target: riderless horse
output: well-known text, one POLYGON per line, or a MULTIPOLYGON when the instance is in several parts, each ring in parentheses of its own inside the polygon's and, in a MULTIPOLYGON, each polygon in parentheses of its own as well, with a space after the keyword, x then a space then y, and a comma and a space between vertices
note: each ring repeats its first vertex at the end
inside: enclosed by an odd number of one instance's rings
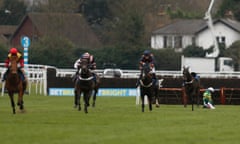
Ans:
MULTIPOLYGON (((189 71, 189 67, 183 67, 183 73, 184 87, 184 91, 187 97, 190 98, 192 106, 192 112, 194 109, 194 101, 196 100, 198 107, 199 105, 200 97, 199 99, 200 91, 200 80, 199 80, 192 76, 192 75, 189 71)), ((188 106, 187 105, 187 99, 188 98, 184 97, 184 107, 188 106)))
POLYGON ((84 109, 85 113, 88 113, 88 111, 87 109, 89 105, 90 98, 93 91, 94 89, 93 102, 93 106, 95 106, 96 95, 98 90, 99 85, 98 81, 97 84, 94 79, 94 75, 93 74, 89 68, 88 60, 84 59, 81 62, 81 64, 79 70, 79 74, 77 75, 77 79, 75 82, 75 91, 74 89, 75 95, 75 107, 78 107, 79 112, 81 109, 81 105, 80 101, 81 97, 81 94, 83 94, 84 105, 84 109))
POLYGON ((154 92, 153 80, 151 79, 153 79, 152 72, 150 66, 150 64, 149 63, 145 63, 144 65, 143 63, 143 67, 141 72, 140 83, 140 93, 142 104, 142 112, 144 112, 144 106, 145 108, 144 100, 145 94, 147 97, 149 106, 149 110, 152 111, 152 99, 154 92))
POLYGON ((23 99, 23 95, 27 85, 25 81, 25 84, 21 78, 20 72, 19 72, 17 64, 18 60, 18 57, 16 56, 12 56, 10 59, 10 65, 9 70, 6 77, 6 85, 5 85, 9 96, 11 101, 11 103, 13 114, 17 113, 16 112, 15 107, 14 97, 14 93, 18 93, 18 100, 17 104, 22 112, 24 110, 23 99))

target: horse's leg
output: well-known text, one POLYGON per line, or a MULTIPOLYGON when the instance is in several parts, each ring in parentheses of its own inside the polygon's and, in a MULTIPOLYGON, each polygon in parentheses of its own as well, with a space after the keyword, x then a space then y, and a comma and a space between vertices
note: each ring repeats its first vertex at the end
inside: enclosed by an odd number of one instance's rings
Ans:
POLYGON ((188 99, 188 95, 190 94, 187 94, 186 89, 185 91, 185 87, 182 91, 183 97, 183 101, 185 109, 187 107, 188 99))
POLYGON ((89 104, 93 93, 93 89, 89 94, 88 99, 88 106, 90 106, 90 104, 89 104))
POLYGON ((76 88, 75 87, 74 94, 74 108, 77 108, 78 104, 78 96, 76 88))
POLYGON ((149 110, 152 111, 152 100, 153 94, 152 90, 154 89, 150 89, 150 91, 149 91, 147 96, 149 104, 149 110))
POLYGON ((24 109, 23 102, 23 91, 20 91, 18 94, 18 101, 17 105, 19 106, 20 110, 23 110, 24 109))
POLYGON ((199 109, 200 101, 200 95, 199 97, 200 93, 200 90, 197 90, 196 96, 197 98, 197 105, 199 109))
POLYGON ((149 106, 149 110, 152 111, 152 96, 148 95, 147 97, 148 97, 149 106))
POLYGON ((192 106, 192 111, 194 111, 194 96, 195 95, 191 94, 191 98, 192 106))
POLYGON ((15 106, 14 97, 14 93, 12 92, 7 93, 9 94, 10 99, 13 113, 14 115, 16 113, 15 106))
POLYGON ((93 96, 93 102, 92 106, 95 107, 96 100, 96 96, 98 92, 98 88, 95 88, 93 96))
POLYGON ((141 91, 141 95, 142 107, 142 112, 144 112, 144 106, 145 108, 144 100, 144 96, 145 96, 141 91))
POLYGON ((81 93, 83 92, 79 91, 77 93, 77 100, 78 110, 81 111, 81 93))
POLYGON ((83 98, 84 96, 84 109, 85 113, 88 113, 87 107, 88 109, 89 104, 88 99, 89 101, 89 94, 91 93, 87 92, 84 92, 83 96, 84 94, 83 98))
POLYGON ((158 87, 155 87, 154 92, 155 90, 155 95, 156 107, 160 107, 160 99, 158 93, 158 87))

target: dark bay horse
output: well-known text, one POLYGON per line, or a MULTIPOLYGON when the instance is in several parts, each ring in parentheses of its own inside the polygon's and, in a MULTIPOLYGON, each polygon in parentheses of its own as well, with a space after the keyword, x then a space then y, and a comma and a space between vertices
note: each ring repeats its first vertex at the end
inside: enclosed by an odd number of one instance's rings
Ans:
POLYGON ((142 104, 142 112, 144 112, 144 106, 145 108, 144 99, 145 95, 146 95, 148 99, 149 109, 151 112, 152 110, 152 98, 154 94, 154 92, 153 79, 152 81, 153 77, 151 72, 151 68, 149 63, 145 63, 143 66, 141 74, 142 75, 140 79, 140 93, 142 104))
POLYGON ((14 93, 18 93, 18 100, 17 104, 22 112, 24 109, 23 100, 23 96, 24 92, 26 89, 26 83, 24 84, 23 80, 21 78, 20 73, 19 73, 17 64, 18 62, 18 57, 16 56, 12 56, 10 59, 10 65, 9 70, 7 74, 6 81, 6 88, 8 92, 9 97, 10 97, 12 109, 14 114, 16 113, 15 106, 14 97, 14 93))
POLYGON ((192 76, 192 75, 189 71, 189 67, 184 67, 183 70, 184 89, 186 97, 184 99, 184 107, 188 106, 187 105, 187 100, 189 97, 192 105, 192 112, 194 109, 194 104, 195 100, 196 102, 199 107, 200 97, 200 80, 198 80, 192 76))
POLYGON ((83 94, 84 105, 84 109, 85 113, 88 113, 88 111, 87 109, 89 105, 90 98, 92 94, 93 90, 94 91, 93 98, 93 106, 95 106, 96 95, 98 90, 99 84, 100 83, 95 83, 94 79, 94 75, 93 74, 89 68, 89 65, 87 60, 83 59, 81 62, 81 66, 79 70, 79 76, 78 74, 77 79, 75 82, 74 93, 75 91, 75 107, 78 107, 78 110, 81 110, 81 105, 80 101, 81 97, 81 94, 83 94))

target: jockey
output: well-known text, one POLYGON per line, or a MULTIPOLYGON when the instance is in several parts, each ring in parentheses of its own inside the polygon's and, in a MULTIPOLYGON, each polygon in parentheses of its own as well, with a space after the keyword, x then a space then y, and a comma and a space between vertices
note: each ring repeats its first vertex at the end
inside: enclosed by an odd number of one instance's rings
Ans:
POLYGON ((214 92, 214 88, 210 87, 203 93, 203 108, 215 109, 214 105, 213 107, 212 93, 214 92))
POLYGON ((25 83, 26 81, 26 79, 24 69, 24 62, 22 54, 15 48, 11 48, 8 54, 8 56, 6 60, 5 61, 5 67, 8 68, 6 72, 4 74, 2 81, 5 81, 7 76, 7 74, 9 71, 9 65, 11 64, 10 62, 10 58, 14 55, 16 55, 17 56, 19 60, 18 61, 18 70, 21 76, 21 78, 25 83))
MULTIPOLYGON (((76 60, 76 62, 74 64, 74 68, 77 69, 76 75, 75 74, 74 78, 74 82, 76 80, 76 76, 77 75, 80 73, 78 73, 81 66, 81 61, 84 59, 88 60, 89 68, 89 69, 94 70, 96 69, 96 65, 95 60, 93 56, 94 55, 92 55, 87 52, 86 52, 82 54, 78 60, 76 60)), ((94 81, 96 82, 96 75, 92 70, 92 73, 94 77, 94 81)))
POLYGON ((142 72, 143 64, 145 63, 149 63, 151 67, 151 69, 153 76, 153 84, 156 85, 157 81, 156 75, 155 72, 155 62, 153 54, 148 50, 145 50, 143 53, 143 54, 140 59, 139 64, 139 68, 141 72, 140 76, 137 83, 137 87, 139 84, 139 80, 140 80, 142 76, 142 72))
POLYGON ((192 77, 198 81, 200 80, 200 76, 198 75, 196 74, 198 73, 192 72, 191 73, 192 77))
POLYGON ((90 68, 89 66, 89 68, 92 70, 96 69, 96 65, 95 60, 93 56, 94 55, 91 55, 87 52, 85 52, 85 53, 81 55, 81 56, 74 64, 74 68, 79 70, 79 67, 80 69, 82 59, 87 59, 89 63, 90 68))

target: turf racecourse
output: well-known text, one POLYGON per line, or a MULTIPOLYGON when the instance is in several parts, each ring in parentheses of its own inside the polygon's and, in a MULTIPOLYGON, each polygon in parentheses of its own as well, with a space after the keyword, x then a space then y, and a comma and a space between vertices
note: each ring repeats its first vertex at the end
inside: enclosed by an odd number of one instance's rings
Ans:
POLYGON ((191 111, 191 105, 185 108, 181 105, 163 105, 159 108, 154 108, 150 113, 147 108, 145 113, 142 113, 140 106, 135 106, 135 97, 98 97, 96 107, 94 108, 89 107, 89 113, 80 112, 73 108, 73 97, 54 97, 35 95, 24 96, 26 112, 13 115, 10 106, 9 98, 6 96, 0 97, 0 143, 3 144, 154 144, 158 143, 165 144, 239 144, 240 140, 239 134, 240 130, 240 106, 229 106, 217 105, 215 110, 208 110, 196 107, 194 112, 191 111))

